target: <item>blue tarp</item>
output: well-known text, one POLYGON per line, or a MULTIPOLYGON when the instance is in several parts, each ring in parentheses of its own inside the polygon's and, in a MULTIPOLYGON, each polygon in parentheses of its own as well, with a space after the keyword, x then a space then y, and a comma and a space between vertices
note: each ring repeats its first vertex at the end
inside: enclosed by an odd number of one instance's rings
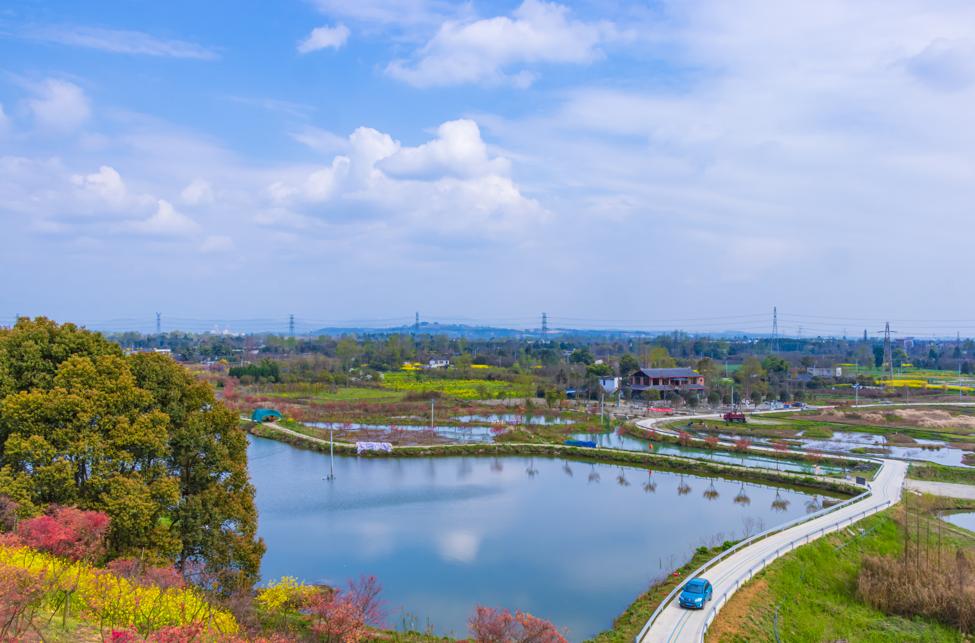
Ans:
POLYGON ((262 408, 256 408, 252 414, 251 419, 256 422, 264 422, 270 420, 276 420, 281 418, 282 414, 278 411, 274 409, 262 408))
POLYGON ((596 448, 597 446, 595 441, 578 440, 572 439, 564 441, 564 445, 569 446, 581 447, 590 448, 596 448))

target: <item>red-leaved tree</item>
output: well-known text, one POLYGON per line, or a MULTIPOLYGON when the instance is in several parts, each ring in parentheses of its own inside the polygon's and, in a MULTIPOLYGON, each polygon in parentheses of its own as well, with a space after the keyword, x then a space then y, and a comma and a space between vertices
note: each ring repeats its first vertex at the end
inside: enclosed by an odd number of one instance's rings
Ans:
POLYGON ((47 514, 20 522, 17 527, 17 533, 26 546, 75 560, 94 560, 105 553, 105 539, 111 518, 103 512, 81 510, 74 507, 55 507, 47 514))
POLYGON ((508 610, 477 606, 469 621, 470 630, 474 641, 478 643, 565 643, 566 640, 553 624, 548 621, 520 611, 513 614, 508 610))
POLYGON ((12 641, 21 640, 21 636, 31 627, 35 611, 43 598, 45 590, 43 576, 37 576, 27 570, 17 567, 0 564, 0 641, 12 641))
POLYGON ((311 629, 316 638, 327 643, 356 643, 366 636, 369 626, 382 627, 384 619, 382 601, 378 598, 382 588, 374 576, 363 576, 357 581, 350 581, 347 590, 321 591, 315 593, 306 600, 305 610, 311 618, 311 629))

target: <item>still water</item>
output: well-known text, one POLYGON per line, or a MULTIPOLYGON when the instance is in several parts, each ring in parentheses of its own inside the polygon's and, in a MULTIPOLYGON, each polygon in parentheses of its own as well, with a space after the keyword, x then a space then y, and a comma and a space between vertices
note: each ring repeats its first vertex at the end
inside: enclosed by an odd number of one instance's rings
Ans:
MULTIPOLYGON (((840 468, 825 465, 785 460, 753 453, 745 455, 726 451, 681 446, 665 442, 654 442, 652 453, 660 455, 670 455, 707 460, 719 463, 814 474, 839 473, 840 468)), ((600 448, 613 448, 626 450, 647 452, 650 441, 625 434, 607 433, 598 434, 580 433, 570 436, 575 439, 595 441, 600 448)))
POLYGON ((829 439, 821 439, 799 438, 802 448, 843 454, 855 453, 852 449, 867 447, 883 449, 883 455, 901 459, 926 461, 950 466, 965 467, 970 466, 963 463, 964 452, 960 449, 949 447, 945 442, 936 440, 916 439, 914 445, 904 446, 888 445, 884 436, 858 432, 845 432, 835 431, 829 439))
POLYGON ((971 531, 975 532, 975 513, 967 512, 969 513, 959 513, 947 514, 943 516, 943 519, 955 525, 971 531))
POLYGON ((604 630, 653 579, 686 561, 696 546, 757 532, 819 508, 821 497, 775 487, 608 465, 526 457, 394 459, 335 457, 335 481, 325 482, 328 456, 253 436, 248 450, 259 515, 259 534, 268 545, 261 569, 264 580, 291 575, 310 583, 340 584, 364 574, 375 575, 383 585, 389 627, 401 627, 405 619, 422 630, 429 624, 439 634, 465 636, 469 614, 477 604, 528 611, 567 629, 569 639, 577 642, 604 630))

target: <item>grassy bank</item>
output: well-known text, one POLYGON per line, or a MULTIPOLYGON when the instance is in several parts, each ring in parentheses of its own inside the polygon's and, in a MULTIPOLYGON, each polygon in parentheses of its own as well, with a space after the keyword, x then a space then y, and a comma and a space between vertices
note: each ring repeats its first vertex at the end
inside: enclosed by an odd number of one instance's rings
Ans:
POLYGON ((777 560, 738 591, 721 611, 709 630, 707 638, 709 642, 732 643, 762 640, 805 641, 813 642, 842 640, 872 642, 901 641, 968 641, 958 630, 928 619, 888 615, 866 604, 857 597, 857 579, 863 559, 868 556, 900 556, 904 546, 904 518, 913 527, 919 514, 925 530, 940 531, 946 545, 969 547, 975 545, 975 538, 963 531, 943 524, 934 514, 946 507, 934 504, 922 510, 915 502, 909 507, 902 504, 800 548, 777 560))
POLYGON ((589 643, 629 643, 633 641, 661 601, 678 585, 687 580, 687 575, 718 554, 734 545, 734 541, 728 541, 717 547, 699 547, 688 562, 658 582, 653 584, 646 592, 642 594, 619 616, 614 620, 612 629, 601 633, 591 639, 589 643))
MULTIPOLYGON (((728 445, 716 444, 709 447, 703 439, 695 438, 689 438, 688 446, 698 449, 706 449, 739 455, 751 455, 810 465, 817 464, 854 471, 872 476, 878 469, 878 465, 865 461, 831 457, 824 454, 818 454, 812 458, 807 454, 801 454, 794 451, 787 451, 779 452, 768 449, 759 450, 750 446, 743 450, 728 445)), ((655 438, 651 441, 675 444, 680 444, 679 438, 639 427, 634 424, 627 424, 624 428, 625 432, 633 437, 648 440, 651 433, 655 433, 655 438)), ((682 430, 686 429, 686 423, 678 425, 672 424, 664 425, 673 430, 682 430)), ((744 435, 740 437, 749 437, 744 435)))
POLYGON ((975 485, 975 468, 954 467, 930 463, 928 464, 913 464, 909 467, 908 478, 929 481, 975 485))
MULTIPOLYGON (((548 444, 489 443, 485 444, 460 444, 394 447, 392 453, 370 452, 359 457, 386 458, 392 457, 533 456, 570 459, 586 462, 601 462, 704 476, 710 476, 736 480, 769 483, 822 492, 837 496, 851 496, 860 493, 860 488, 842 481, 798 474, 715 463, 706 461, 611 449, 594 449, 548 444)), ((306 437, 285 433, 268 426, 252 423, 246 428, 251 434, 284 442, 297 447, 327 453, 330 445, 306 437)), ((335 443, 335 454, 355 455, 355 448, 352 444, 335 443)))

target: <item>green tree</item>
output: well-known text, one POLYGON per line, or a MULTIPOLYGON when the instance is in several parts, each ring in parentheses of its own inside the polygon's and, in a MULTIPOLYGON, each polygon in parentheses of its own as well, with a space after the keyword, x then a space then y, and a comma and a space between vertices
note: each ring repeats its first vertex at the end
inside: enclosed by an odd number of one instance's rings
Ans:
POLYGON ((764 395, 767 391, 766 373, 757 357, 753 356, 749 356, 742 364, 740 368, 735 372, 734 377, 740 387, 742 397, 751 397, 752 393, 756 392, 760 395, 764 395))
POLYGON ((0 492, 23 504, 24 512, 35 512, 53 503, 105 511, 112 518, 109 542, 111 555, 143 555, 171 559, 181 565, 200 561, 219 578, 221 587, 229 591, 255 582, 264 545, 256 537, 256 511, 247 472, 246 439, 233 414, 215 400, 211 386, 197 380, 167 356, 155 354, 122 355, 120 349, 97 334, 42 319, 20 319, 12 329, 0 331, 0 372, 5 392, 0 401, 0 492))
POLYGON ((649 368, 668 368, 676 366, 676 360, 671 356, 666 348, 661 346, 655 346, 649 350, 647 359, 649 368))
POLYGON ((632 374, 639 369, 639 363, 636 357, 628 353, 624 353, 619 360, 619 376, 626 377, 632 374))

